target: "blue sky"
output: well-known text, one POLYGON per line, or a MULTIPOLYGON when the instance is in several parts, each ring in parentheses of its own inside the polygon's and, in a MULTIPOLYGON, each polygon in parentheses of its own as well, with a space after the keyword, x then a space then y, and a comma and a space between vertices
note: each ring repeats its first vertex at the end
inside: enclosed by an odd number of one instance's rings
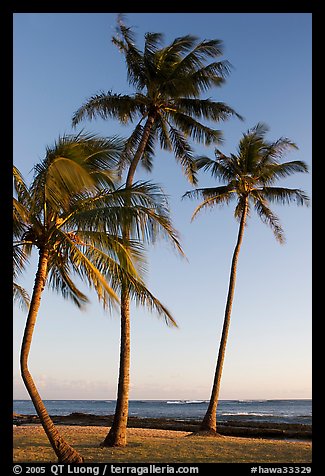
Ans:
MULTIPOLYGON (((178 329, 170 329, 154 315, 141 308, 132 308, 131 399, 209 399, 224 312, 231 259, 238 228, 231 206, 200 214, 192 224, 190 218, 197 203, 180 198, 190 188, 172 155, 157 149, 153 173, 148 175, 139 169, 136 177, 161 184, 169 196, 174 225, 179 230, 187 260, 181 259, 166 242, 159 242, 148 250, 148 286, 171 311, 179 325, 178 329)), ((286 245, 278 245, 271 231, 253 214, 247 226, 239 261, 238 276, 220 397, 225 399, 264 398, 311 398, 311 208, 273 206, 285 231, 286 245)), ((223 151, 227 154, 235 151, 243 132, 261 120, 269 125, 268 139, 273 140, 285 136, 296 142, 300 149, 287 155, 287 160, 305 160, 311 167, 311 13, 130 13, 125 20, 137 32, 137 45, 142 46, 144 32, 164 32, 166 44, 178 36, 192 34, 202 39, 218 38, 224 42, 224 58, 234 66, 225 86, 209 91, 205 96, 231 105, 245 120, 231 119, 218 125, 224 136, 223 151)), ((121 94, 129 92, 123 57, 111 42, 116 23, 116 13, 16 13, 14 17, 14 162, 28 182, 32 178, 31 169, 44 155, 46 146, 53 144, 59 135, 72 132, 71 116, 85 100, 100 90, 112 90, 121 94)), ((56 294, 45 291, 31 349, 30 368, 43 399, 68 398, 113 399, 116 394, 119 348, 119 314, 107 315, 90 293, 91 302, 83 313, 56 294)), ((28 398, 19 373, 19 353, 26 315, 14 306, 14 398, 28 398)), ((108 136, 116 134, 126 136, 130 129, 121 127, 117 122, 97 120, 92 122, 86 121, 77 129, 108 136)), ((278 185, 304 189, 311 196, 311 174, 295 174, 278 185)), ((30 271, 20 280, 31 293, 36 261, 32 260, 30 271)), ((213 148, 195 146, 195 152, 213 157, 213 148)), ((200 174, 199 186, 214 185, 208 175, 200 174)))

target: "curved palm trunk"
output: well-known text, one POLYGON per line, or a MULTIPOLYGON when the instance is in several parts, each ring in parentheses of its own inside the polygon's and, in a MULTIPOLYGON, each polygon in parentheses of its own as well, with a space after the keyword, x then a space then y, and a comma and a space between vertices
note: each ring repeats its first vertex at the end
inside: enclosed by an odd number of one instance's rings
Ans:
POLYGON ((240 222, 236 246, 233 254, 227 299, 223 326, 221 339, 219 349, 216 369, 209 405, 206 413, 200 427, 200 431, 216 434, 217 429, 217 409, 220 386, 225 354, 230 322, 234 293, 235 289, 237 268, 238 258, 243 237, 245 224, 246 222, 248 207, 248 199, 246 198, 243 211, 240 222))
POLYGON ((33 334, 41 299, 41 295, 45 285, 47 274, 48 255, 46 251, 40 249, 39 256, 39 260, 31 302, 26 323, 21 350, 20 362, 22 378, 47 436, 58 458, 58 461, 64 463, 81 463, 85 460, 80 454, 69 445, 59 433, 49 415, 36 387, 28 368, 28 358, 32 340, 33 334))
MULTIPOLYGON (((129 399, 130 367, 130 296, 128 291, 127 284, 122 284, 121 301, 121 332, 119 376, 116 408, 112 425, 110 430, 105 439, 100 446, 126 446, 127 442, 128 403, 129 399)), ((137 166, 143 154, 148 141, 149 136, 155 120, 154 115, 149 115, 146 122, 141 140, 135 155, 130 165, 126 181, 126 188, 132 186, 135 173, 137 166)), ((128 229, 124 231, 124 236, 127 240, 130 234, 128 229)))

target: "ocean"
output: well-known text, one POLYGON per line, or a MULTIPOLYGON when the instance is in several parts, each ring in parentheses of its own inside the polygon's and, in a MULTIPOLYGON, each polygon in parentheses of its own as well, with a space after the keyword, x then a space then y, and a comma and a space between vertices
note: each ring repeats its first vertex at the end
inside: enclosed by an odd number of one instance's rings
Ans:
MULTIPOLYGON (((312 399, 300 399, 290 400, 285 400, 219 400, 217 416, 219 422, 234 422, 238 421, 284 423, 312 425, 312 399)), ((129 416, 135 416, 141 418, 172 418, 180 421, 201 420, 205 414, 208 404, 208 400, 130 400, 129 405, 129 416)), ((114 415, 116 400, 44 400, 47 409, 49 414, 58 416, 67 415, 76 412, 98 415, 114 415)), ((31 401, 27 400, 13 400, 13 412, 26 415, 36 415, 35 410, 31 401)))

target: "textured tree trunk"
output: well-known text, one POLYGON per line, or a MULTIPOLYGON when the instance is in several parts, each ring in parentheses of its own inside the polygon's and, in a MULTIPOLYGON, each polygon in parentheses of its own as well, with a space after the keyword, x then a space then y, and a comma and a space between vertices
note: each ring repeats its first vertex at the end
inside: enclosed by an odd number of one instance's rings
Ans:
POLYGON ((129 394, 130 372, 130 300, 127 288, 124 285, 121 297, 121 332, 120 355, 120 362, 118 386, 117 402, 112 426, 108 434, 102 444, 102 446, 126 446, 127 442, 126 432, 127 434, 128 408, 129 394))
POLYGON ((47 274, 48 255, 46 251, 40 249, 39 256, 39 260, 31 302, 26 323, 21 350, 20 362, 21 368, 21 373, 24 383, 39 417, 42 425, 54 451, 58 457, 58 461, 64 463, 82 463, 84 460, 82 456, 67 443, 59 433, 49 415, 36 387, 28 368, 28 360, 33 334, 41 299, 41 295, 45 285, 47 274))
POLYGON ((236 246, 234 250, 232 261, 227 300, 226 304, 224 320, 221 339, 219 349, 215 374, 211 395, 207 411, 200 426, 200 431, 210 434, 216 434, 217 430, 217 409, 220 386, 225 354, 230 322, 234 293, 235 289, 237 268, 238 258, 243 237, 247 215, 248 205, 248 199, 246 199, 240 222, 236 246))
POLYGON ((155 120, 155 116, 149 114, 146 123, 144 127, 143 134, 140 143, 132 161, 129 168, 127 177, 126 182, 126 188, 130 187, 133 183, 135 172, 138 164, 142 157, 149 139, 150 133, 154 124, 155 120))
MULTIPOLYGON (((121 301, 121 332, 120 355, 120 361, 118 387, 117 400, 113 422, 110 430, 105 439, 100 446, 127 446, 127 432, 128 410, 130 375, 130 296, 127 288, 127 284, 122 284, 121 301)), ((139 162, 143 154, 149 138, 150 132, 153 126, 155 119, 153 115, 149 115, 146 122, 140 143, 129 168, 126 183, 126 189, 132 186, 136 169, 139 162)), ((130 234, 128 230, 124 230, 123 237, 128 239, 130 234)))

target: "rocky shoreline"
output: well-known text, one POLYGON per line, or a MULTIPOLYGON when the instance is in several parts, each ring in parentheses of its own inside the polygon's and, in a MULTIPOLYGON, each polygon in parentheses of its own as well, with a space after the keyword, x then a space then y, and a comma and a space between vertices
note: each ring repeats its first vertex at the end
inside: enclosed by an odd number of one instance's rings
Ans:
MULTIPOLYGON (((232 436, 269 438, 310 440, 312 437, 312 425, 259 422, 241 421, 226 421, 218 424, 218 432, 223 435, 232 436)), ((193 420, 189 421, 184 421, 168 418, 139 418, 130 416, 128 420, 128 428, 141 428, 171 430, 190 432, 194 432, 199 429, 200 421, 193 420)), ((113 419, 113 415, 95 415, 91 414, 75 412, 65 416, 52 415, 51 417, 54 423, 58 425, 87 426, 111 426, 113 419)), ((40 423, 38 416, 30 415, 24 415, 13 413, 13 424, 17 426, 36 424, 40 423)))

